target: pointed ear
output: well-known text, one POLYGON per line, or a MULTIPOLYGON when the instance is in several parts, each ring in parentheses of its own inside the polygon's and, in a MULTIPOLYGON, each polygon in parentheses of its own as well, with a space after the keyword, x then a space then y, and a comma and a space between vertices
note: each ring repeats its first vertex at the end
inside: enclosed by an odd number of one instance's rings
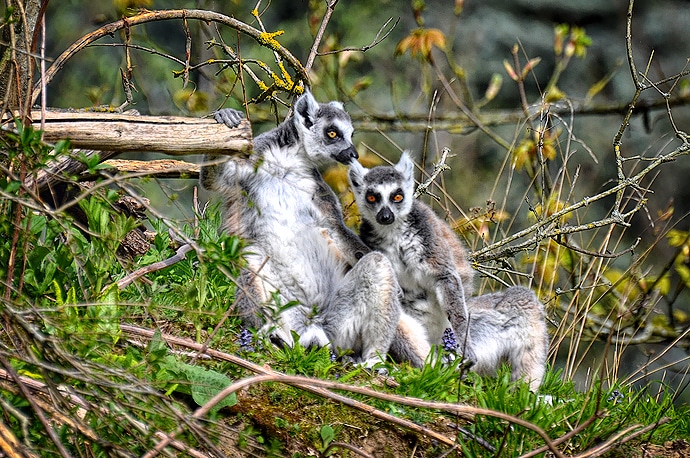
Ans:
POLYGON ((344 106, 342 102, 338 101, 332 101, 327 104, 329 105, 344 111, 344 106))
POLYGON ((408 151, 404 151, 401 156, 399 162, 395 165, 395 169, 402 174, 406 181, 414 182, 414 163, 410 156, 408 151))
POLYGON ((314 123, 314 119, 319 109, 319 103, 314 98, 310 91, 306 90, 303 95, 298 98, 294 104, 294 116, 298 123, 308 129, 312 127, 314 123))
POLYGON ((353 160, 350 165, 348 175, 349 180, 354 192, 358 190, 363 186, 363 178, 367 171, 357 160, 353 160))

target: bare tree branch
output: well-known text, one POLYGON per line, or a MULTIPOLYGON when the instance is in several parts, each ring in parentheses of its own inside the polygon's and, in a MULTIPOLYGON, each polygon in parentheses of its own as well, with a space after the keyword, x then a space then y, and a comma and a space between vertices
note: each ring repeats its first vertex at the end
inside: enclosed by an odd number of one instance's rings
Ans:
MULTIPOLYGON (((74 43, 58 57, 45 74, 46 85, 53 79, 56 73, 62 69, 66 62, 85 47, 102 37, 110 35, 119 30, 149 22, 174 19, 192 19, 223 24, 233 28, 249 36, 262 45, 271 49, 283 58, 297 74, 297 80, 308 82, 308 75, 301 63, 270 34, 263 32, 243 22, 228 16, 211 11, 189 9, 191 10, 171 10, 149 11, 108 24, 82 37, 74 43)), ((33 92, 32 103, 36 100, 40 92, 39 87, 33 92)))

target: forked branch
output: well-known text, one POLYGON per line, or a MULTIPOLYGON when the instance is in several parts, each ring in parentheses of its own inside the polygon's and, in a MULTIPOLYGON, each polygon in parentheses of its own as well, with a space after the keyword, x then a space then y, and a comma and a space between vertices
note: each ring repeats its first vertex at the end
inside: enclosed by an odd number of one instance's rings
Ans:
MULTIPOLYGON (((175 19, 193 19, 208 22, 214 22, 229 26, 252 38, 260 44, 271 49, 287 62, 290 67, 296 72, 296 79, 305 82, 309 81, 308 75, 299 60, 276 40, 272 36, 236 19, 213 11, 179 9, 181 10, 172 10, 149 11, 108 24, 82 37, 74 43, 60 55, 45 73, 44 81, 47 85, 62 68, 70 58, 95 41, 123 29, 150 22, 175 19)), ((35 103, 41 91, 39 86, 33 93, 32 103, 35 103)))

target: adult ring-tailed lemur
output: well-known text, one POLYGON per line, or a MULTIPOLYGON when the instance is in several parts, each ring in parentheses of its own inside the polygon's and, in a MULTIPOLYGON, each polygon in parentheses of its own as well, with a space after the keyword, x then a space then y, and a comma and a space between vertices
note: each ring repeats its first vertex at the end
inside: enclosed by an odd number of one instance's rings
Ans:
POLYGON ((394 359, 410 361, 415 367, 423 364, 434 344, 441 345, 445 331, 452 328, 461 353, 474 364, 471 369, 481 374, 493 374, 502 362, 508 362, 512 368, 512 379, 525 378, 533 391, 537 390, 543 378, 548 348, 548 337, 543 306, 532 291, 524 287, 514 286, 500 292, 473 297, 474 288, 473 283, 474 271, 468 261, 466 250, 450 227, 435 214, 432 209, 414 197, 414 164, 407 153, 403 153, 399 163, 393 167, 382 166, 367 170, 354 160, 350 166, 349 178, 362 219, 359 236, 370 248, 381 251, 391 261, 403 291, 402 312, 397 334, 390 351, 394 359))
MULTIPOLYGON (((380 253, 370 251, 352 231, 345 226, 339 201, 319 173, 318 166, 337 162, 348 164, 359 157, 351 141, 353 129, 350 118, 339 102, 319 103, 307 92, 293 104, 293 115, 277 127, 254 138, 254 151, 248 159, 232 159, 220 164, 201 167, 201 180, 204 187, 223 195, 226 206, 225 228, 249 242, 246 252, 247 267, 240 274, 235 304, 245 324, 289 345, 293 345, 292 331, 299 335, 299 343, 304 346, 316 345, 351 351, 354 359, 369 366, 379 361, 388 352, 400 314, 400 291, 390 262, 380 253)), ((240 111, 225 109, 215 113, 216 120, 234 128, 244 116, 240 111)))

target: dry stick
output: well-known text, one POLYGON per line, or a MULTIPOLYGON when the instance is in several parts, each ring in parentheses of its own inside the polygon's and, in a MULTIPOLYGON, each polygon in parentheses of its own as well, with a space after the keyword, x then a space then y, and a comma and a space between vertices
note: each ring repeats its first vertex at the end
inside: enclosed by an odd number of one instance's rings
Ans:
POLYGON ((0 355, 0 363, 17 385, 22 395, 28 402, 46 431, 48 435, 55 445, 59 452, 64 457, 71 457, 71 455, 61 442, 55 431, 44 415, 42 409, 37 405, 36 401, 15 370, 4 356, 0 355))
MULTIPOLYGON (((233 28, 249 36, 262 45, 267 47, 276 52, 297 72, 299 78, 308 82, 308 76, 304 68, 297 58, 275 40, 268 40, 265 33, 243 22, 222 14, 210 11, 192 9, 188 10, 172 10, 150 11, 111 23, 85 35, 74 43, 58 57, 45 74, 45 83, 49 83, 71 57, 93 42, 105 36, 111 35, 121 29, 154 21, 177 19, 194 19, 209 22, 217 22, 233 28)), ((38 89, 33 92, 32 103, 34 103, 41 91, 38 89)))
MULTIPOLYGON (((68 392, 61 392, 67 399, 69 403, 84 411, 92 410, 94 406, 79 396, 68 392)), ((208 455, 192 448, 182 442, 176 440, 171 443, 173 448, 186 453, 191 457, 200 458, 208 458, 208 455)), ((19 376, 19 379, 28 387, 35 392, 46 393, 48 389, 48 385, 44 383, 25 376, 19 376)), ((137 420, 128 417, 135 427, 147 434, 149 431, 149 427, 143 423, 137 420)), ((7 371, 0 369, 0 381, 5 380, 16 383, 7 371)), ((87 436, 90 440, 97 440, 96 435, 91 429, 84 431, 80 431, 87 436)), ((110 409, 99 407, 98 410, 105 415, 113 416, 114 412, 110 409)), ((159 431, 154 431, 153 435, 160 439, 164 439, 166 435, 159 431)), ((62 421, 69 421, 63 417, 62 421)), ((10 388, 7 385, 5 389, 10 388)), ((76 424, 72 426, 78 427, 76 424)))
MULTIPOLYGON (((635 108, 635 105, 645 87, 640 82, 637 73, 637 69, 634 60, 632 44, 632 24, 634 0, 630 0, 626 17, 626 34, 625 38, 626 44, 626 53, 631 75, 635 88, 635 92, 613 142, 614 150, 616 161, 618 183, 625 181, 625 175, 623 169, 623 161, 620 150, 622 136, 629 124, 630 119, 635 108)), ((625 188, 621 188, 616 194, 616 198, 613 212, 614 216, 619 212, 623 197, 623 192, 625 188)))
POLYGON ((353 452, 357 454, 366 458, 374 458, 374 456, 364 451, 359 448, 347 443, 339 442, 331 442, 326 449, 322 452, 322 456, 329 456, 333 449, 338 448, 342 448, 353 452))
POLYGON ((625 437, 623 437, 627 434, 637 428, 640 428, 640 425, 634 425, 618 433, 608 440, 601 444, 593 448, 573 457, 574 458, 578 458, 597 457, 608 451, 615 446, 621 445, 657 427, 670 421, 670 418, 665 417, 654 423, 643 428, 625 437))
MULTIPOLYGON (((492 416, 522 426, 535 432, 542 438, 556 456, 563 457, 562 453, 556 448, 548 435, 540 428, 527 421, 501 412, 464 405, 426 401, 378 392, 368 388, 304 377, 290 376, 265 368, 233 355, 208 348, 205 352, 210 356, 239 366, 261 375, 254 376, 234 383, 220 392, 194 413, 194 418, 200 418, 225 397, 243 387, 256 383, 275 381, 287 384, 331 399, 370 414, 375 417, 431 437, 449 445, 454 445, 454 441, 433 431, 403 419, 395 417, 366 404, 330 391, 328 389, 343 390, 409 406, 440 410, 459 414, 492 416)), ((160 337, 169 343, 197 350, 202 346, 190 340, 164 334, 160 337)), ((122 331, 139 337, 152 338, 155 331, 124 324, 120 326, 122 331)), ((171 437, 179 433, 174 431, 171 437)), ((155 456, 146 454, 148 458, 155 456)))
POLYGON ((422 194, 429 194, 428 189, 433 183, 438 175, 445 170, 449 170, 450 168, 445 162, 451 150, 447 147, 442 148, 441 157, 438 163, 434 164, 434 169, 430 176, 422 183, 418 186, 414 193, 414 197, 417 198, 422 194))
MULTIPOLYGON (((185 259, 187 253, 193 249, 193 248, 190 244, 186 243, 179 248, 174 255, 166 259, 143 267, 128 275, 116 282, 119 289, 123 289, 125 288, 137 279, 149 273, 161 270, 185 259)), ((104 290, 108 288, 107 285, 104 290)))

